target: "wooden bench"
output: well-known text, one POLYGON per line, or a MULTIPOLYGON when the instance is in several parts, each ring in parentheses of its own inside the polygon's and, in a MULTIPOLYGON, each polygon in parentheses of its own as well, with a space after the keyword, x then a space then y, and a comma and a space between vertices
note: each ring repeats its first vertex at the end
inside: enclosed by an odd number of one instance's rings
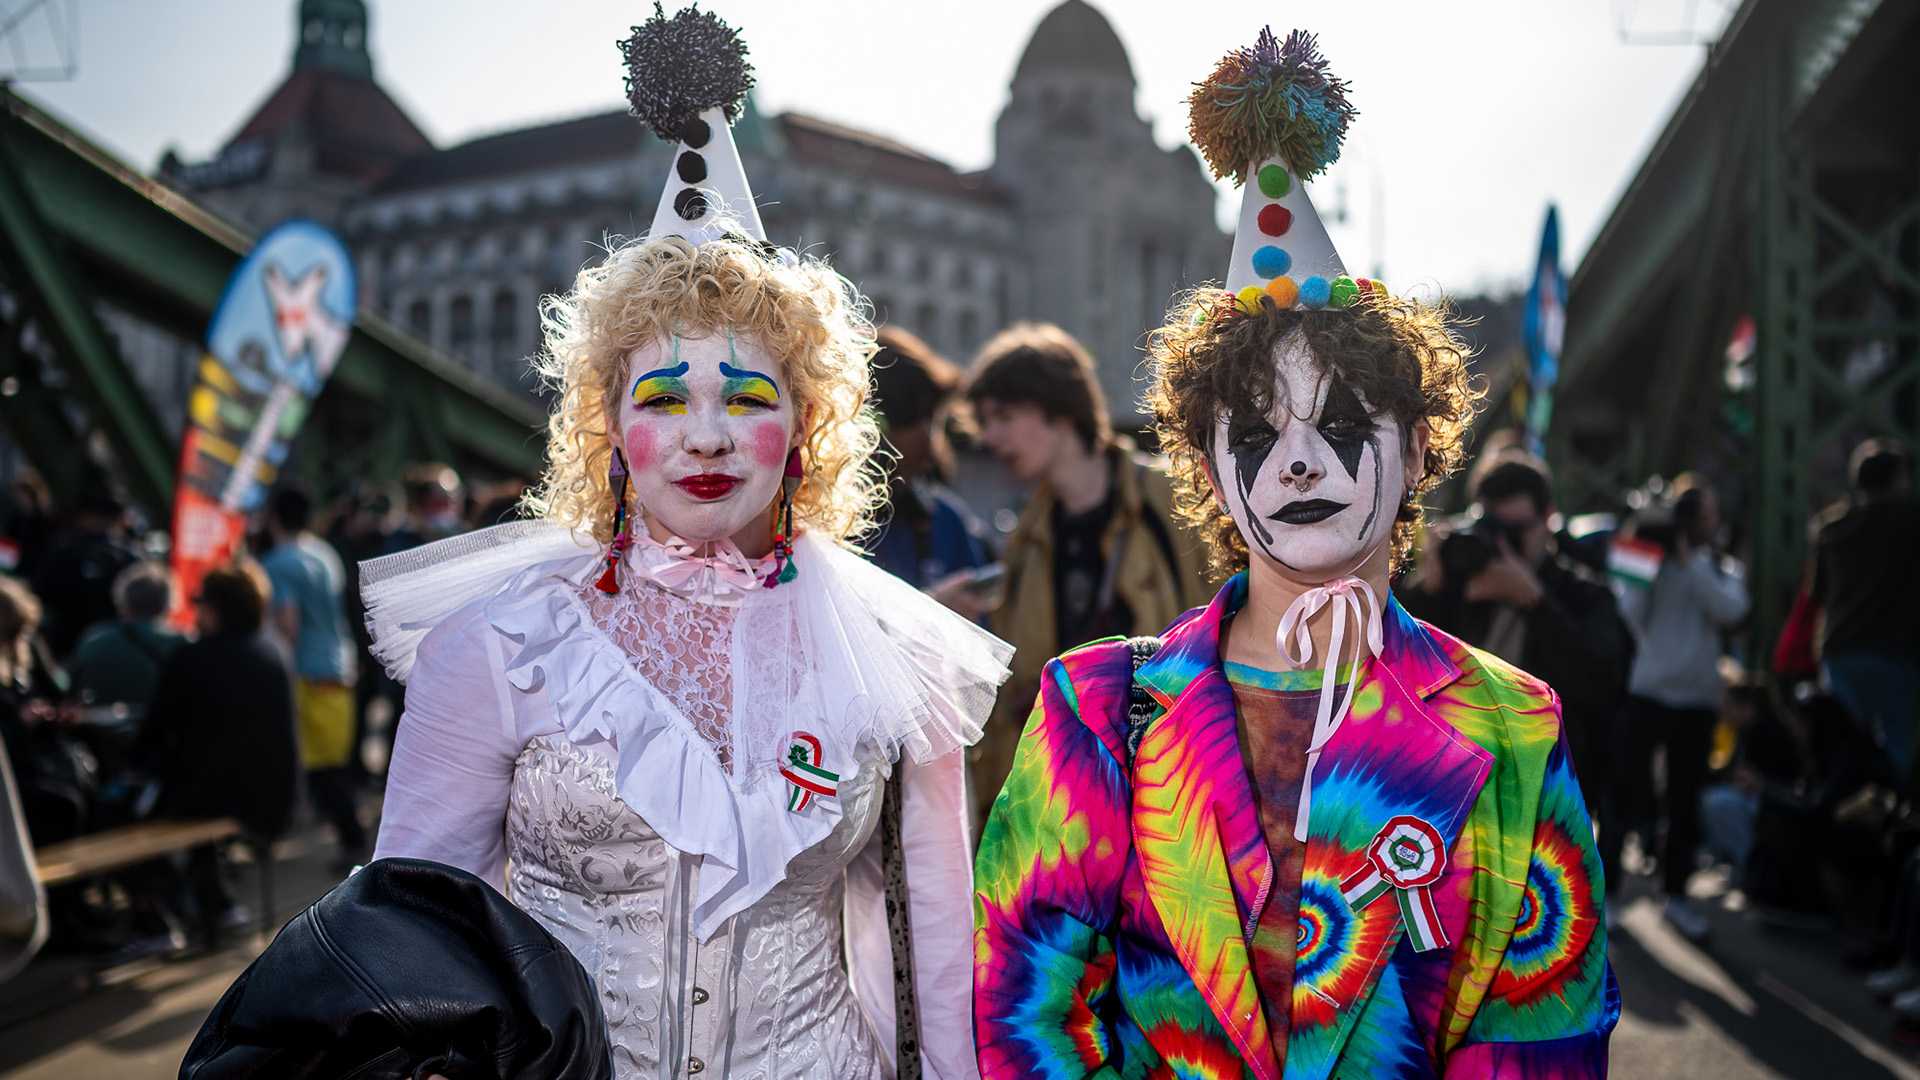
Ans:
MULTIPOLYGON (((70 884, 189 849, 243 838, 243 826, 233 818, 205 820, 155 820, 125 826, 50 845, 35 851, 38 878, 48 888, 70 884)), ((264 933, 272 930, 273 906, 271 845, 263 844, 254 850, 260 879, 259 929, 264 933)), ((207 913, 206 929, 213 944, 217 944, 218 913, 207 913)))
POLYGON ((243 833, 241 825, 232 818, 197 821, 149 821, 100 832, 40 848, 35 853, 39 879, 48 887, 63 885, 138 864, 180 851, 237 838, 243 833))

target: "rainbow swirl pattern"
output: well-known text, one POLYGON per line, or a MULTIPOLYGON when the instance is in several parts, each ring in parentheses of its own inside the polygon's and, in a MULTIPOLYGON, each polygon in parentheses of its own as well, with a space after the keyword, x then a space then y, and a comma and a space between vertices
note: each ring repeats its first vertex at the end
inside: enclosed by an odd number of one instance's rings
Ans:
POLYGON ((1265 899, 1272 875, 1238 746, 1232 692, 1220 669, 1219 623, 1245 600, 1244 578, 1235 578, 1209 607, 1168 629, 1160 652, 1137 676, 1162 708, 1127 766, 1125 704, 1132 671, 1125 642, 1096 643, 1050 663, 1011 775, 984 833, 976 870, 975 1027, 982 1077, 1256 1077, 1286 1077, 1458 1075, 1602 1076, 1618 1006, 1598 904, 1600 877, 1589 825, 1560 735, 1557 700, 1538 682, 1388 607, 1387 651, 1358 686, 1351 716, 1321 757, 1302 879, 1291 1030, 1283 1048, 1272 1047, 1249 962, 1244 926, 1265 899), (1408 946, 1398 906, 1382 902, 1353 913, 1338 891, 1386 820, 1404 812, 1433 823, 1449 846, 1446 869, 1431 891, 1451 947, 1421 953, 1408 946))

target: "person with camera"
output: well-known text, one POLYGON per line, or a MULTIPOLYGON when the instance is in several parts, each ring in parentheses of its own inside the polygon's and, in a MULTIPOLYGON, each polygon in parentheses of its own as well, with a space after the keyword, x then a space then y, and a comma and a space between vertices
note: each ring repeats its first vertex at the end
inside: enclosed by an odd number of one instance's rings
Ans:
POLYGON ((1487 458, 1470 474, 1480 516, 1457 527, 1434 526, 1425 538, 1418 577, 1395 591, 1409 613, 1536 676, 1559 694, 1570 751, 1591 811, 1606 832, 1611 815, 1599 804, 1610 787, 1606 733, 1624 695, 1633 645, 1607 584, 1587 564, 1562 550, 1549 523, 1554 513, 1549 466, 1532 454, 1507 449, 1487 458))
POLYGON ((1622 764, 1622 790, 1650 838, 1653 801, 1652 762, 1656 745, 1666 750, 1666 840, 1660 862, 1668 922, 1688 938, 1701 941, 1710 930, 1704 916, 1685 894, 1701 835, 1701 803, 1722 685, 1719 667, 1724 635, 1746 617, 1750 600, 1738 565, 1718 557, 1712 542, 1720 521, 1713 492, 1689 474, 1675 479, 1671 503, 1656 502, 1638 512, 1631 526, 1633 539, 1659 547, 1663 554, 1648 586, 1624 588, 1620 607, 1638 645, 1631 671, 1622 764))

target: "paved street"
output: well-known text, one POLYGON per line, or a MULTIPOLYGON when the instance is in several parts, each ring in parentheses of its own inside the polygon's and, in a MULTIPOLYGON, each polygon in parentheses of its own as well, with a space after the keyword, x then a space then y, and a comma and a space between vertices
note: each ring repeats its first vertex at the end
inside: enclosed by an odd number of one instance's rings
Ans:
POLYGON ((1714 933, 1704 949, 1689 944, 1664 923, 1644 879, 1629 877, 1610 949, 1625 1008, 1612 1043, 1612 1075, 1635 1080, 1846 1080, 1887 1077, 1920 1080, 1920 1053, 1889 1038, 1890 1013, 1864 992, 1859 975, 1845 971, 1839 957, 1846 947, 1838 935, 1790 933, 1763 928, 1752 912, 1730 912, 1709 901, 1714 933))
MULTIPOLYGON (((1851 1080, 1858 1078, 1920 1080, 1920 1053, 1888 1039, 1888 1012, 1865 995, 1858 977, 1843 970, 1837 956, 1843 949, 1835 935, 1799 935, 1763 930, 1754 915, 1713 908, 1714 940, 1703 950, 1687 944, 1663 923, 1643 879, 1629 878, 1612 949, 1626 1010, 1613 1043, 1612 1076, 1640 1080, 1851 1080)), ((111 982, 0 1030, 0 1080, 159 1080, 171 1078, 206 1014, 260 946, 253 940, 220 954, 167 963, 152 962, 116 972, 111 982)), ((309 840, 283 846, 280 875, 283 918, 330 888, 327 849, 309 840)), ((56 993, 74 973, 74 963, 50 956, 0 992, 0 1003, 17 1003, 22 993, 56 993)), ((251 876, 236 883, 239 896, 251 897, 251 876)))

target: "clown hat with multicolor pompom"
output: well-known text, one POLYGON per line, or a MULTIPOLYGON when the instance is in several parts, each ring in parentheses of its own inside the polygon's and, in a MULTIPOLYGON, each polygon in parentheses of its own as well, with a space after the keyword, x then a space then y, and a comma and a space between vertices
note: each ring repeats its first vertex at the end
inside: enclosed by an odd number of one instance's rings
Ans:
POLYGON ((679 144, 649 232, 650 237, 682 236, 697 245, 726 236, 740 237, 764 244, 767 239, 730 129, 755 81, 740 34, 712 13, 689 7, 668 18, 658 0, 653 15, 620 44, 628 71, 626 82, 631 111, 661 139, 679 144))
POLYGON ((1306 183, 1336 161, 1354 110, 1346 99, 1347 84, 1329 74, 1312 35, 1295 29, 1282 44, 1265 28, 1253 46, 1231 52, 1190 96, 1190 138, 1218 180, 1230 176, 1245 189, 1224 288, 1248 315, 1267 302, 1281 308, 1345 308, 1387 291, 1379 282, 1349 276, 1307 192, 1306 183))

